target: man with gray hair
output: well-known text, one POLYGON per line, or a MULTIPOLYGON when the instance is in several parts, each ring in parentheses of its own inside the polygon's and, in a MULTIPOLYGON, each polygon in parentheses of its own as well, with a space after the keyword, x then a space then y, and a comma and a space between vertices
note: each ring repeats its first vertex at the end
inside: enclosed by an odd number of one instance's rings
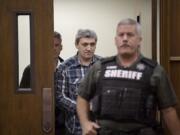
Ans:
POLYGON ((76 110, 76 105, 77 91, 79 84, 81 80, 89 70, 89 69, 96 61, 100 59, 100 57, 94 54, 95 52, 97 40, 97 36, 95 32, 91 30, 87 29, 79 29, 77 33, 75 39, 75 46, 78 50, 76 55, 71 57, 68 59, 63 63, 61 65, 56 73, 56 81, 55 79, 56 85, 56 100, 59 108, 63 107, 65 109, 66 115, 65 120, 65 124, 67 128, 68 135, 82 135, 82 132, 76 110))
POLYGON ((115 38, 115 42, 117 49, 117 53, 116 55, 102 60, 93 65, 91 69, 80 85, 78 91, 77 106, 77 110, 83 131, 83 135, 106 135, 162 135, 162 132, 159 127, 156 115, 157 115, 157 108, 161 111, 164 121, 172 135, 180 135, 180 123, 174 106, 177 102, 175 94, 171 84, 162 66, 154 61, 143 56, 140 51, 141 39, 142 41, 140 24, 134 20, 129 18, 119 22, 117 26, 115 38), (96 121, 92 121, 89 117, 90 106, 90 102, 92 102, 92 110, 96 116, 96 121))

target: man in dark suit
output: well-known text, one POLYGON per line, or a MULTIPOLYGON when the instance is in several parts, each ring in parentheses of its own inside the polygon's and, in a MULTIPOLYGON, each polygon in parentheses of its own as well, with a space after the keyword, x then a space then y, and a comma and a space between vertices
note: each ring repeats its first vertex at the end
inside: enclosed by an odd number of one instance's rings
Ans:
MULTIPOLYGON (((61 34, 55 31, 54 34, 53 42, 54 40, 53 48, 54 52, 52 53, 54 53, 53 58, 54 56, 54 72, 56 72, 56 69, 64 60, 59 56, 61 51, 62 51, 62 41, 61 34)), ((60 135, 58 134, 65 135, 65 130, 64 119, 65 115, 64 117, 64 111, 59 109, 60 108, 55 107, 55 135, 60 135)), ((23 88, 31 88, 31 67, 29 64, 24 70, 23 74, 20 84, 20 86, 18 87, 23 88)))

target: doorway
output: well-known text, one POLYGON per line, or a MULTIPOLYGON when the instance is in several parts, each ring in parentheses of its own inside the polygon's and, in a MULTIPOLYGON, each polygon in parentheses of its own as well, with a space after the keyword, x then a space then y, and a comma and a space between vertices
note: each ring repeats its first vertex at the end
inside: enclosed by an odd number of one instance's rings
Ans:
POLYGON ((114 55, 116 54, 116 49, 114 43, 115 30, 118 22, 124 18, 128 18, 139 19, 142 26, 142 34, 143 38, 142 45, 142 51, 145 56, 152 58, 152 0, 138 0, 134 1, 130 0, 113 0, 109 1, 105 0, 92 1, 84 0, 54 0, 54 29, 58 31, 62 34, 63 49, 60 55, 65 59, 77 53, 74 45, 75 35, 78 29, 84 29, 88 28, 93 30, 97 33, 98 39, 97 45, 96 54, 104 57, 114 55))

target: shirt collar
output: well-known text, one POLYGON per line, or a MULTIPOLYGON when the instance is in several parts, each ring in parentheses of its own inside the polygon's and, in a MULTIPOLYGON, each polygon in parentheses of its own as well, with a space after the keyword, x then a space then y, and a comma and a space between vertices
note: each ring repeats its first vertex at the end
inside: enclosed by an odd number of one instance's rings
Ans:
MULTIPOLYGON (((77 54, 74 56, 75 57, 75 61, 76 61, 75 65, 77 65, 77 66, 82 66, 81 62, 80 61, 79 57, 78 57, 78 54, 77 54)), ((89 65, 91 65, 94 64, 94 62, 97 60, 97 58, 96 55, 93 55, 92 59, 89 65)), ((84 65, 83 66, 84 66, 84 65)))
POLYGON ((58 57, 58 62, 56 66, 56 70, 58 68, 60 64, 64 61, 61 57, 58 57))

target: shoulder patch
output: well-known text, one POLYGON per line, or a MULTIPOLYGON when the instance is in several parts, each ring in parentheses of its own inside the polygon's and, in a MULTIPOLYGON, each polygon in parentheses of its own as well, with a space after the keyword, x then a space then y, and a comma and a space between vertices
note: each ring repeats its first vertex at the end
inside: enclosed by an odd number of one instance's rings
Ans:
POLYGON ((156 68, 157 62, 148 58, 145 58, 145 57, 141 59, 142 62, 154 68, 155 66, 156 68))

